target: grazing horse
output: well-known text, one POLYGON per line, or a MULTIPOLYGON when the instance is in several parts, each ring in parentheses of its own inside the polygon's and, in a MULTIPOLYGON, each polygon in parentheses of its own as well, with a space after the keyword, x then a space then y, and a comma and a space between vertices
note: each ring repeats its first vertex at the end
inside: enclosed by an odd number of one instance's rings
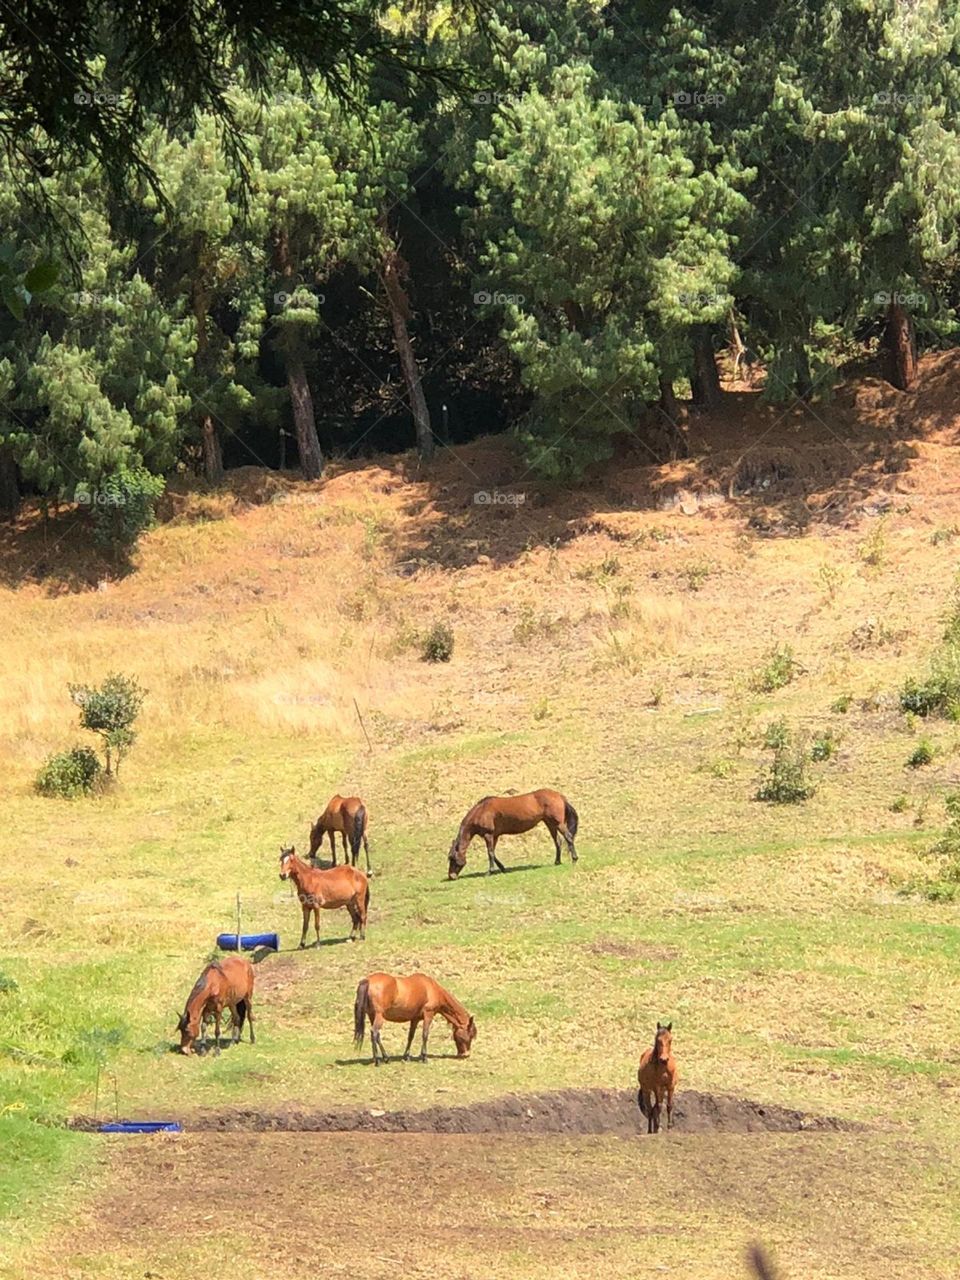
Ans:
POLYGON ((366 875, 357 868, 346 865, 323 870, 312 867, 299 858, 292 847, 280 851, 280 876, 281 880, 292 879, 296 886, 303 913, 303 927, 299 947, 304 948, 311 912, 314 917, 317 945, 319 946, 319 914, 321 909, 346 908, 352 920, 351 941, 358 935, 364 939, 369 902, 369 887, 366 875))
POLYGON ((449 853, 448 878, 455 881, 465 864, 468 845, 476 835, 481 835, 486 843, 490 875, 496 870, 506 871, 494 852, 500 836, 526 832, 541 822, 546 825, 554 841, 556 853, 555 864, 561 863, 561 835, 566 843, 573 862, 578 861, 574 841, 578 828, 578 815, 568 800, 558 791, 543 789, 519 795, 484 798, 471 808, 462 820, 457 836, 451 845, 449 853))
POLYGON ((388 1060, 382 1044, 381 1031, 384 1020, 411 1023, 403 1059, 408 1062, 417 1025, 422 1022, 422 1042, 420 1061, 427 1062, 427 1044, 430 1026, 437 1012, 452 1026, 458 1058, 467 1057, 477 1033, 474 1019, 457 999, 432 978, 419 972, 406 978, 378 972, 370 975, 358 984, 355 1005, 355 1043, 358 1049, 362 1046, 367 1015, 371 1020, 370 1034, 374 1066, 388 1060))
POLYGON ((641 1113, 648 1121, 648 1134, 659 1132, 661 1109, 665 1096, 667 1113, 667 1130, 672 1126, 673 1099, 678 1077, 678 1067, 672 1052, 672 1022, 662 1026, 658 1020, 653 1048, 645 1050, 641 1055, 638 1071, 638 1103, 641 1113))
POLYGON ((310 838, 309 857, 313 859, 322 845, 325 834, 329 836, 333 865, 337 866, 337 856, 334 833, 341 833, 344 860, 345 865, 348 859, 348 836, 353 867, 357 865, 361 842, 365 853, 368 876, 370 872, 370 861, 367 834, 367 812, 363 802, 359 797, 343 797, 337 794, 330 801, 311 829, 310 838))
POLYGON ((215 1052, 218 1056, 222 1012, 225 1007, 230 1009, 233 1024, 232 1039, 234 1043, 239 1043, 245 1019, 249 1022, 251 1044, 255 1042, 252 998, 254 987, 254 971, 249 959, 235 955, 207 965, 194 985, 178 1024, 181 1040, 180 1051, 186 1055, 192 1054, 203 1025, 212 1013, 215 1025, 215 1052))

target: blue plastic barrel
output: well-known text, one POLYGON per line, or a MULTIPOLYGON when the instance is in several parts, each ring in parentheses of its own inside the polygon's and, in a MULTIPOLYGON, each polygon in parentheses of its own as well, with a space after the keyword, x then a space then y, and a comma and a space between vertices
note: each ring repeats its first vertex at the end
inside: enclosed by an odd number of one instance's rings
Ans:
POLYGON ((106 1123, 100 1126, 99 1133, 123 1133, 125 1134, 165 1132, 182 1132, 182 1127, 179 1122, 171 1121, 130 1121, 122 1122, 106 1123))
MULTIPOLYGON (((279 934, 274 932, 255 934, 240 934, 241 950, 254 950, 260 947, 267 947, 279 952, 279 934)), ((233 933, 223 933, 217 936, 217 945, 219 949, 226 951, 237 951, 237 935, 233 933)))

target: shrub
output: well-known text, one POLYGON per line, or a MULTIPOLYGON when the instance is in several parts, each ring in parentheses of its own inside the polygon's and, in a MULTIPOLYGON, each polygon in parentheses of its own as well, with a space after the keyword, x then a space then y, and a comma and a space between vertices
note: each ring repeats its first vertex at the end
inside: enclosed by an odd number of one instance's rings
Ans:
POLYGON ((922 738, 918 743, 905 763, 905 767, 918 768, 931 764, 937 753, 937 748, 926 738, 922 738))
POLYGON ((89 747, 78 746, 69 750, 50 755, 38 771, 35 781, 35 789, 43 796, 72 798, 93 792, 99 784, 102 772, 102 766, 95 752, 89 747))
POLYGON ((794 741, 788 730, 785 735, 780 737, 773 749, 773 758, 769 767, 761 777, 756 795, 757 800, 778 804, 788 804, 799 803, 809 798, 816 790, 807 777, 808 754, 803 743, 794 741))
POLYGON ((98 544, 114 552, 123 553, 129 551, 143 532, 154 523, 156 504, 165 489, 164 480, 141 467, 121 468, 114 474, 101 478, 95 492, 82 486, 78 494, 78 501, 91 504, 93 513, 94 537, 98 544))
POLYGON ((832 730, 827 729, 815 736, 811 745, 810 756, 813 761, 821 762, 831 759, 837 752, 839 745, 839 740, 832 730))
POLYGON ((851 694, 841 694, 831 705, 830 710, 835 713, 840 714, 846 714, 853 702, 853 698, 851 694))
POLYGON ((773 692, 789 684, 803 668, 796 658, 791 645, 776 645, 764 655, 763 664, 755 673, 753 681, 754 690, 764 692, 773 692))
POLYGON ((71 698, 80 709, 80 722, 82 727, 99 735, 104 747, 107 776, 119 771, 120 762, 134 744, 136 737, 132 727, 140 711, 146 693, 134 678, 114 673, 107 677, 99 688, 79 685, 69 685, 71 698), (115 769, 111 768, 115 756, 115 769))
POLYGON ((954 791, 944 797, 948 820, 943 837, 923 853, 923 857, 936 860, 937 864, 935 876, 927 879, 915 878, 903 885, 906 892, 917 892, 934 901, 954 901, 960 894, 960 792, 954 791))
POLYGON ((422 657, 424 661, 435 662, 447 662, 451 659, 454 647, 454 636, 450 627, 444 623, 440 622, 434 624, 422 639, 421 644, 422 657))
POLYGON ((763 737, 763 744, 767 749, 774 750, 780 749, 787 745, 790 737, 789 729, 785 718, 781 717, 765 726, 763 737))
POLYGON ((19 991, 19 985, 16 980, 2 971, 0 971, 0 994, 7 993, 13 993, 19 991))
POLYGON ((903 710, 922 716, 941 714, 955 720, 960 718, 960 595, 955 587, 950 608, 946 616, 941 644, 933 655, 927 676, 923 679, 909 678, 900 691, 900 705, 903 710))
POLYGON ((900 793, 891 803, 889 807, 890 811, 894 813, 905 813, 909 806, 909 802, 906 795, 900 793))

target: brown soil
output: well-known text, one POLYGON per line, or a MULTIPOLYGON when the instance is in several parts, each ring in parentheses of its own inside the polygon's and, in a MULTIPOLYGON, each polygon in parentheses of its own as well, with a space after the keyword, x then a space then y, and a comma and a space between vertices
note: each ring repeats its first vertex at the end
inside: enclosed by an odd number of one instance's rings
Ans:
MULTIPOLYGON (((275 1112, 242 1109, 199 1112, 182 1120, 185 1129, 192 1132, 252 1131, 477 1134, 520 1133, 533 1134, 634 1136, 646 1130, 646 1121, 640 1116, 635 1091, 596 1088, 504 1097, 461 1107, 436 1107, 413 1111, 346 1110, 319 1112, 288 1108, 275 1112)), ((818 1116, 729 1096, 685 1091, 677 1095, 673 1128, 689 1134, 824 1131, 836 1132, 857 1130, 860 1126, 835 1118, 818 1116)), ((96 1128, 98 1123, 80 1116, 72 1123, 79 1128, 96 1128)))

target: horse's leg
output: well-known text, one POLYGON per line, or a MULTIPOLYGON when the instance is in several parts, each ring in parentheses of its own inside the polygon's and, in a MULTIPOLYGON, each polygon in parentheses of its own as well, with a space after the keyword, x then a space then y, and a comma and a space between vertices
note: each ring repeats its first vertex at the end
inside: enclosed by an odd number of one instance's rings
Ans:
POLYGON ((576 862, 579 858, 576 850, 573 836, 571 836, 565 824, 562 824, 559 829, 562 836, 565 841, 571 857, 571 862, 576 862))
POLYGON ((549 831, 555 846, 555 865, 561 865, 561 844, 558 833, 558 823, 553 819, 548 817, 543 820, 549 831))
POLYGON ((315 931, 315 946, 319 948, 320 942, 319 922, 320 918, 320 904, 315 904, 312 909, 313 910, 315 931))
POLYGON ((357 932, 360 927, 361 918, 359 909, 357 903, 356 896, 347 902, 346 906, 351 919, 352 925, 350 939, 355 940, 357 932))
POLYGON ((254 1045, 255 1041, 252 1007, 252 995, 246 996, 246 1006, 247 1018, 250 1034, 250 1043, 254 1045))
POLYGON ((423 1020, 422 1029, 422 1045, 420 1059, 422 1063, 427 1063, 427 1047, 429 1031, 434 1015, 431 1011, 425 1010, 422 1016, 423 1020))
POLYGON ((239 1043, 241 1037, 244 1018, 244 1014, 240 1012, 240 1002, 230 1004, 231 1020, 231 1043, 235 1044, 239 1043))
POLYGON ((307 902, 302 902, 302 909, 303 921, 302 932, 299 947, 302 950, 305 946, 305 941, 308 929, 311 908, 307 902))
POLYGON ((332 865, 337 866, 337 860, 335 840, 335 832, 331 829, 328 833, 332 855, 332 865))
POLYGON ((403 1057, 404 1061, 410 1061, 410 1053, 413 1041, 420 1019, 416 1016, 411 1019, 408 1037, 403 1057))
POLYGON ((375 1012, 371 1025, 371 1042, 374 1047, 374 1064, 378 1066, 381 1059, 385 1064, 388 1060, 382 1044, 381 1032, 384 1019, 381 1012, 375 1012), (377 1054, 379 1048, 379 1061, 377 1054))
POLYGON ((350 859, 347 840, 347 836, 345 831, 341 831, 341 836, 343 856, 344 865, 350 865, 350 859))
POLYGON ((220 1056, 221 1013, 221 1009, 218 1004, 215 1008, 215 1056, 220 1056))
POLYGON ((363 834, 362 841, 365 854, 367 871, 368 875, 372 874, 371 869, 368 840, 365 833, 363 834))
POLYGON ((667 1128, 669 1131, 672 1126, 672 1118, 674 1094, 674 1082, 670 1081, 667 1088, 667 1099, 666 1103, 667 1115, 667 1128))

